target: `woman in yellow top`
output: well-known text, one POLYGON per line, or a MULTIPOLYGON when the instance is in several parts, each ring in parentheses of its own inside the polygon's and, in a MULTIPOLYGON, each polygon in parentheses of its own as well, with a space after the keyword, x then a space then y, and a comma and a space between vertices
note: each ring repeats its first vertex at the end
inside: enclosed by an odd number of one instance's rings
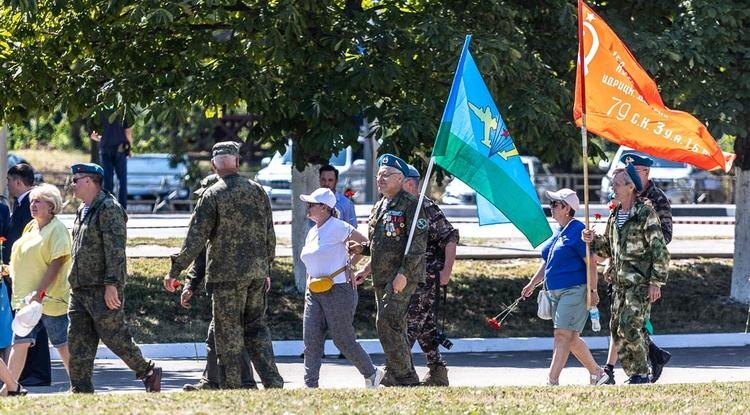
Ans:
POLYGON ((41 319, 27 336, 14 336, 8 367, 17 380, 24 367, 28 349, 34 345, 37 332, 44 327, 53 346, 57 348, 66 369, 68 369, 69 353, 67 344, 69 288, 67 277, 71 262, 71 239, 67 227, 55 216, 62 210, 62 196, 54 185, 42 184, 31 191, 29 195, 32 220, 26 227, 22 235, 13 245, 11 254, 10 271, 13 287, 12 307, 17 310, 25 305, 25 297, 32 295, 31 301, 42 302, 43 310, 41 319), (42 298, 41 292, 47 294, 42 298))

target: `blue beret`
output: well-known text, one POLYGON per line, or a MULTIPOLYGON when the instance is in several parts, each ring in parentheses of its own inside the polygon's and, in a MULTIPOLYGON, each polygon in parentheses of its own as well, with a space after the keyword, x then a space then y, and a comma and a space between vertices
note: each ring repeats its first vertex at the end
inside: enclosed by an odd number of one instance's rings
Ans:
POLYGON ((402 159, 394 155, 386 153, 379 157, 377 161, 379 167, 385 166, 392 167, 400 171, 405 176, 407 176, 409 171, 407 163, 402 159))
POLYGON ((71 166, 72 174, 81 173, 90 174, 94 174, 102 176, 104 175, 103 169, 100 165, 93 163, 78 163, 80 164, 75 164, 71 166))
POLYGON ((413 165, 409 164, 406 166, 408 167, 408 171, 405 175, 407 178, 420 179, 421 177, 420 173, 413 165))
POLYGON ((625 164, 632 164, 636 166, 641 166, 650 167, 653 165, 653 161, 649 156, 642 155, 635 153, 629 153, 621 156, 620 161, 625 164))
POLYGON ((643 190, 643 185, 639 175, 635 169, 634 165, 632 163, 627 165, 625 169, 627 173, 630 177, 633 182, 638 193, 642 192, 643 190))

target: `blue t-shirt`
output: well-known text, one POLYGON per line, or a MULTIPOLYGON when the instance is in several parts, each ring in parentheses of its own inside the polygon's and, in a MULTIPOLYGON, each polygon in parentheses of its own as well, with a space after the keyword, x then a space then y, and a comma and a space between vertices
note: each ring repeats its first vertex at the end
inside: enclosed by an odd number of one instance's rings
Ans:
POLYGON ((547 289, 551 290, 567 288, 586 283, 585 243, 582 239, 582 232, 586 227, 580 220, 573 219, 564 229, 558 228, 552 238, 543 247, 541 253, 545 262, 545 273, 547 289))

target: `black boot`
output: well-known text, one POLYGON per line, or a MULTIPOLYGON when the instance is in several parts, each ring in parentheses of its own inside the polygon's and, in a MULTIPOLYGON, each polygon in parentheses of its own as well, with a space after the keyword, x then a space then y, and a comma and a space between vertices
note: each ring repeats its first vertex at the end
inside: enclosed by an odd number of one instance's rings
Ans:
POLYGON ((649 343, 648 357, 651 364, 652 372, 651 382, 654 383, 659 379, 662 373, 664 366, 668 363, 671 358, 671 354, 655 345, 651 340, 649 343))

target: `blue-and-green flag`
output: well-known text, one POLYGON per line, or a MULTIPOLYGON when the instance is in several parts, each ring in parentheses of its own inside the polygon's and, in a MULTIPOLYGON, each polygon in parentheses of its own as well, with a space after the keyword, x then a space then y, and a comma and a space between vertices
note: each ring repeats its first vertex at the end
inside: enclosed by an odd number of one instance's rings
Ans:
POLYGON ((433 153, 436 164, 464 182, 484 198, 497 209, 524 234, 535 248, 550 237, 552 233, 531 180, 521 160, 510 134, 468 49, 471 37, 467 35, 438 133, 433 153))

